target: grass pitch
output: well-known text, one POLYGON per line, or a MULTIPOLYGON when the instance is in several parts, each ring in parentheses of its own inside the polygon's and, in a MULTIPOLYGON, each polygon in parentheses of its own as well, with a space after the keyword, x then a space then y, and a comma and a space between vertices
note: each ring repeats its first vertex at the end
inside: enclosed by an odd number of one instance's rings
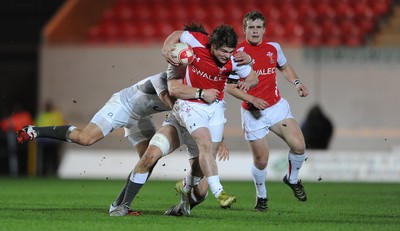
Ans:
POLYGON ((42 178, 24 178, 20 179, 0 178, 0 230, 14 231, 23 230, 35 231, 52 230, 94 230, 98 231, 123 230, 253 230, 347 230, 400 230, 400 184, 370 183, 345 183, 303 182, 309 199, 305 202, 300 202, 295 199, 290 188, 280 182, 268 182, 269 211, 265 213, 254 212, 255 190, 252 182, 237 182, 223 181, 224 189, 228 192, 236 195, 239 201, 230 209, 221 209, 211 194, 204 203, 192 210, 191 217, 169 217, 163 215, 164 211, 172 205, 178 202, 178 196, 174 190, 175 182, 150 180, 142 189, 133 203, 132 209, 142 211, 142 216, 108 217, 108 206, 116 197, 125 181, 111 180, 66 180, 42 178))

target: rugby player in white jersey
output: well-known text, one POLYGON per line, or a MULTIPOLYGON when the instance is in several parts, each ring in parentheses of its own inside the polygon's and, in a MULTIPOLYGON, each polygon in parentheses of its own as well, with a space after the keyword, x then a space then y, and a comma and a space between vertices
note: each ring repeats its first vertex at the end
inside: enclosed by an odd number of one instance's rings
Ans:
POLYGON ((124 128, 126 136, 130 142, 136 149, 141 158, 148 145, 149 141, 156 131, 155 127, 151 119, 151 115, 157 113, 171 110, 175 100, 168 94, 167 79, 167 73, 163 72, 158 74, 148 77, 139 82, 112 95, 108 102, 95 114, 89 123, 82 129, 72 125, 54 126, 38 127, 30 125, 17 132, 17 139, 18 143, 22 143, 39 138, 49 138, 74 143, 85 146, 90 146, 102 139, 115 129, 120 128, 124 128))

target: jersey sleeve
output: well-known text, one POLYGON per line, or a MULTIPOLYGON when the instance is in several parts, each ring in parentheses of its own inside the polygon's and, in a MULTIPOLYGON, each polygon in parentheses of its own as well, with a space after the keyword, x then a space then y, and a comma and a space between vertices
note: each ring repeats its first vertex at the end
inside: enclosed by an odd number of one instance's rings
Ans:
POLYGON ((235 84, 239 81, 240 77, 235 73, 231 73, 228 77, 227 81, 228 85, 229 83, 233 83, 235 84))
MULTIPOLYGON (((232 55, 231 57, 232 65, 232 69, 234 73, 238 76, 237 79, 240 77, 241 78, 245 78, 249 75, 252 70, 252 69, 251 65, 247 64, 248 65, 240 65, 240 66, 234 61, 234 57, 232 55)), ((231 78, 230 76, 229 78, 231 78)), ((233 78, 235 78, 234 76, 233 78)))
POLYGON ((167 81, 167 74, 166 72, 162 72, 162 73, 152 76, 150 80, 158 96, 162 92, 168 90, 167 81))
POLYGON ((276 67, 280 67, 279 68, 284 66, 285 65, 287 61, 285 56, 281 47, 278 43, 274 42, 269 42, 269 44, 275 47, 277 51, 277 60, 278 66, 276 67))
POLYGON ((192 48, 197 47, 205 47, 200 40, 206 40, 207 38, 208 37, 200 33, 194 32, 185 31, 181 34, 180 38, 180 42, 183 43, 185 43, 191 46, 192 48))

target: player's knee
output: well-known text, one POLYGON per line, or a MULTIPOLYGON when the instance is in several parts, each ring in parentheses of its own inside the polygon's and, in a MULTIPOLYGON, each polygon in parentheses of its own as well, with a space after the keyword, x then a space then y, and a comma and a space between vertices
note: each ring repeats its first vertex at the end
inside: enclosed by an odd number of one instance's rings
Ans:
POLYGON ((266 168, 268 164, 268 160, 262 160, 264 161, 259 160, 254 162, 255 168, 256 166, 258 170, 259 169, 261 170, 266 168))
POLYGON ((299 140, 298 140, 292 144, 291 148, 294 153, 299 154, 300 154, 300 155, 305 153, 305 143, 303 141, 299 140))
POLYGON ((77 140, 73 141, 74 142, 84 146, 90 146, 97 142, 97 139, 91 138, 93 137, 83 135, 79 135, 77 140))
POLYGON ((152 145, 157 147, 161 150, 162 154, 162 156, 169 154, 170 147, 170 143, 168 139, 165 135, 158 133, 152 137, 152 138, 149 143, 149 145, 152 145))

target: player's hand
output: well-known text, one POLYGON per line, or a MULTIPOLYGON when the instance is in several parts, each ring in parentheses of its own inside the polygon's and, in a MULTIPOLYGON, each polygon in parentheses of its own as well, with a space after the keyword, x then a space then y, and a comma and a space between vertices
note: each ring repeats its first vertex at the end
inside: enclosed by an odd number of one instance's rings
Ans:
POLYGON ((234 60, 240 67, 240 65, 244 65, 251 64, 249 63, 253 60, 252 59, 247 53, 240 51, 235 54, 234 55, 234 60))
POLYGON ((308 96, 309 92, 307 88, 303 83, 300 83, 296 85, 296 89, 298 94, 300 97, 304 97, 308 96))
POLYGON ((238 82, 237 87, 238 88, 243 91, 247 92, 251 87, 251 84, 247 83, 249 82, 243 81, 242 80, 238 82))
POLYGON ((172 57, 172 50, 174 49, 176 49, 171 46, 164 45, 162 49, 162 54, 168 63, 169 63, 174 66, 180 66, 180 63, 172 57))
POLYGON ((203 96, 203 100, 210 104, 211 103, 213 103, 218 97, 220 93, 221 92, 216 89, 204 89, 202 94, 203 96))
POLYGON ((218 153, 218 160, 221 161, 221 160, 224 161, 229 160, 229 149, 225 142, 223 141, 222 141, 219 146, 218 153))
POLYGON ((263 110, 269 107, 269 104, 264 100, 260 98, 255 97, 251 102, 254 106, 255 107, 258 109, 259 109, 263 110))

